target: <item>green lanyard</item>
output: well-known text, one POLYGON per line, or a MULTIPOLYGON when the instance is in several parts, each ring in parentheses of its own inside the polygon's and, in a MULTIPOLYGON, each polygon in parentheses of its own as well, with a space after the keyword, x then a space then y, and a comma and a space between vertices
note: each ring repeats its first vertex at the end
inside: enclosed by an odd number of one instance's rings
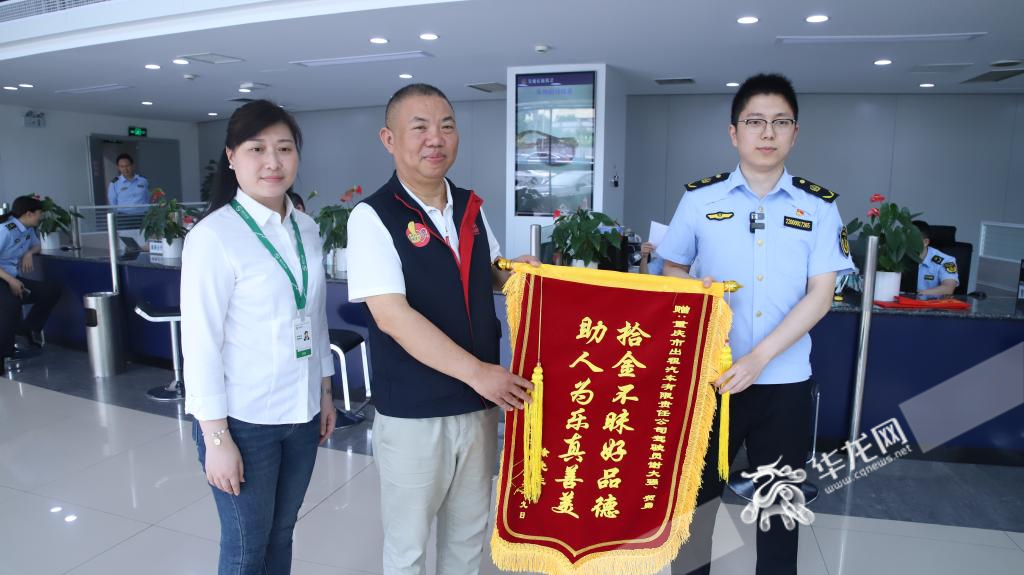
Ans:
POLYGON ((296 240, 296 248, 302 273, 302 292, 299 291, 295 278, 282 256, 267 238, 251 216, 239 202, 233 199, 230 203, 232 207, 245 222, 286 273, 291 284, 297 309, 301 311, 305 308, 308 285, 308 269, 300 232, 293 213, 290 217, 296 240))

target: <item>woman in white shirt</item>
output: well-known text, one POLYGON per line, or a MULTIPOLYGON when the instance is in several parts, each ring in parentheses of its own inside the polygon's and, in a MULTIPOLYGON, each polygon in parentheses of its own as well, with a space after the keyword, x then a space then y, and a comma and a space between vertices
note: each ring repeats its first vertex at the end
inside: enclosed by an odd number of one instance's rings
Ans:
POLYGON ((289 574, 293 528, 313 470, 317 447, 333 430, 336 416, 330 385, 334 369, 327 332, 325 281, 318 227, 310 217, 295 210, 285 194, 293 183, 298 168, 301 133, 293 117, 274 103, 260 99, 236 109, 229 122, 213 199, 207 213, 185 238, 181 277, 181 304, 187 412, 195 417, 194 431, 200 459, 212 488, 221 521, 220 574, 289 574))

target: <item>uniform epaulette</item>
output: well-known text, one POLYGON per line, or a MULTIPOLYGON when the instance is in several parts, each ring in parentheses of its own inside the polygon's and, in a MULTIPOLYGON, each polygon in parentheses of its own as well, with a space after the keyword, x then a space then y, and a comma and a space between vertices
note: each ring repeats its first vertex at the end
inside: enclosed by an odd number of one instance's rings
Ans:
POLYGON ((833 203, 838 196, 839 195, 834 192, 820 186, 801 177, 793 176, 792 181, 794 186, 805 191, 810 194, 828 203, 833 203))
POLYGON ((711 177, 701 179, 690 183, 686 185, 686 190, 689 191, 695 190, 708 185, 722 181, 729 177, 730 173, 728 172, 724 172, 711 177))
POLYGON ((13 230, 17 228, 16 224, 13 222, 11 222, 7 224, 6 227, 8 230, 13 230))
POLYGON ((114 177, 111 181, 111 183, 116 183, 118 179, 118 177, 114 177))

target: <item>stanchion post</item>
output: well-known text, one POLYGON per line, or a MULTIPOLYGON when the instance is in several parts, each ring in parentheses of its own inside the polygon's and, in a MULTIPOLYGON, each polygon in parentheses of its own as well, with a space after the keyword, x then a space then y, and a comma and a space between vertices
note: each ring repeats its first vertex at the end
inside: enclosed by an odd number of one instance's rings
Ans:
POLYGON ((877 236, 868 236, 867 249, 863 273, 864 277, 861 308, 858 349, 852 406, 849 440, 852 442, 857 441, 860 433, 860 424, 868 355, 869 338, 873 306, 875 286, 875 275, 877 264, 877 255, 879 239, 877 236))

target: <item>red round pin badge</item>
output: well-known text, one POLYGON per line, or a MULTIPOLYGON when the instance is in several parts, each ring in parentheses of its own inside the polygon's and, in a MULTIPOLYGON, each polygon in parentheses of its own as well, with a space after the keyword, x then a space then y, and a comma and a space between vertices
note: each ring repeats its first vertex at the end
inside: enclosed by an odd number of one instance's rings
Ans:
POLYGON ((412 244, 417 247, 423 247, 428 244, 430 237, 428 228, 423 224, 410 221, 407 228, 406 233, 407 237, 412 244))

